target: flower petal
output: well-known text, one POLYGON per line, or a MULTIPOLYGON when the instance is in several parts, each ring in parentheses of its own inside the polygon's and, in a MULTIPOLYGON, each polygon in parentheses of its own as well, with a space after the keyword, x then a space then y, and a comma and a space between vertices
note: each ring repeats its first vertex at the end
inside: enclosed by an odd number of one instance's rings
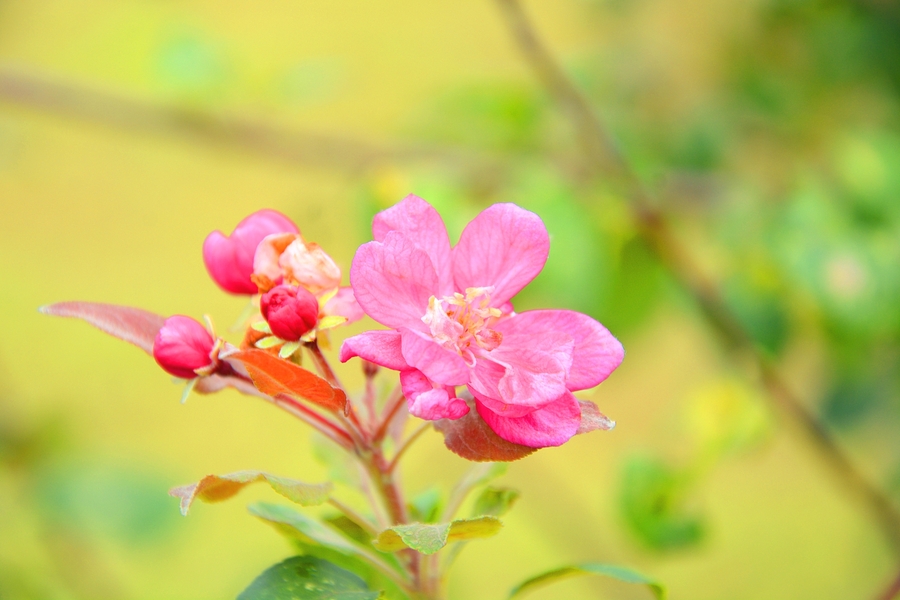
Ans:
POLYGON ((383 241, 389 232, 394 231, 402 233, 428 254, 438 276, 439 286, 434 292, 436 296, 441 297, 452 293, 453 280, 450 242, 444 222, 436 210, 424 200, 416 195, 410 194, 403 201, 377 214, 373 220, 373 237, 375 241, 383 241))
POLYGON ((483 397, 475 395, 476 407, 479 414, 495 433, 502 438, 513 443, 536 448, 562 445, 576 434, 581 421, 581 413, 579 403, 570 392, 565 392, 561 397, 550 403, 521 417, 507 417, 493 411, 483 402, 483 397))
POLYGON ((393 328, 407 327, 424 330, 426 325, 420 320, 427 310, 429 298, 437 292, 438 279, 431 261, 425 251, 417 247, 403 234, 389 231, 382 242, 370 242, 362 245, 357 251, 352 263, 350 277, 356 300, 368 315, 383 325, 393 328))
POLYGON ((350 286, 345 286, 339 288, 336 294, 326 302, 322 310, 323 314, 329 316, 333 315, 345 317, 347 319, 346 323, 351 323, 360 319, 364 316, 364 312, 357 302, 350 286))
POLYGON ((501 320, 495 325, 495 329, 504 335, 504 344, 529 342, 555 332, 564 332, 574 340, 573 359, 567 382, 567 388, 571 391, 586 389, 596 386, 608 377, 623 360, 624 350, 621 343, 601 324, 587 315, 573 311, 563 310, 536 310, 520 313, 510 318, 501 320))
POLYGON ((534 278, 542 269, 547 259, 549 250, 549 236, 543 223, 537 215, 515 205, 507 203, 494 205, 484 210, 466 226, 453 253, 453 272, 457 289, 462 290, 472 287, 494 287, 491 297, 491 306, 500 306, 509 300, 534 278))
POLYGON ((257 285, 249 278, 253 272, 254 254, 259 243, 268 235, 282 232, 299 233, 296 225, 284 215, 271 209, 264 209, 251 214, 238 224, 230 236, 226 236, 220 231, 211 232, 203 243, 203 258, 208 271, 216 283, 226 291, 236 294, 257 294, 257 285))
POLYGON ((505 415, 521 416, 556 399, 565 392, 568 373, 572 360, 573 341, 566 333, 546 333, 539 338, 520 336, 505 336, 500 346, 479 358, 472 373, 470 387, 495 404, 490 408, 505 415))
POLYGON ((413 369, 400 372, 401 386, 407 401, 410 414, 426 420, 457 419, 468 413, 469 409, 465 401, 455 397, 455 393, 452 387, 436 386, 420 371, 413 369))
POLYGON ((430 336, 419 331, 404 328, 400 329, 402 354, 407 363, 423 372, 430 380, 443 385, 463 385, 469 382, 470 376, 470 368, 459 354, 443 347, 433 340, 430 336))
POLYGON ((344 341, 340 350, 340 361, 345 362, 356 356, 389 369, 400 371, 410 368, 404 359, 401 352, 401 337, 398 331, 376 330, 366 332, 349 338, 344 341))

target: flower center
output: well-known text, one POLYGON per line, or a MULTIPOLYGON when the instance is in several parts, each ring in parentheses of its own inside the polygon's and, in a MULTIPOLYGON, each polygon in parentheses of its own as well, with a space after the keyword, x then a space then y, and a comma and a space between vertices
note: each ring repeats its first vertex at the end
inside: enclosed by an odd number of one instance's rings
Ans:
POLYGON ((490 328, 502 314, 500 310, 490 306, 490 295, 493 287, 467 288, 465 294, 458 293, 438 299, 434 296, 430 297, 428 308, 421 320, 429 327, 434 340, 444 347, 459 353, 470 367, 475 363, 475 354, 481 350, 490 351, 499 346, 502 340, 502 334, 490 328))

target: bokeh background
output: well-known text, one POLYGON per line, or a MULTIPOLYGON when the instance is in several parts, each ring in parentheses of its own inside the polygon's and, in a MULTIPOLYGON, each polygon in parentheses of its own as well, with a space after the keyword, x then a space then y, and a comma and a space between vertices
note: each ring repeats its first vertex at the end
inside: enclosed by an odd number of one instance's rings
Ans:
MULTIPOLYGON (((1 0, 0 8, 0 599, 232 598, 265 568, 292 554, 288 544, 244 509, 253 499, 278 500, 268 489, 249 489, 225 504, 196 506, 185 520, 167 490, 205 475, 253 468, 309 481, 327 478, 304 428, 264 403, 230 392, 179 402, 180 389, 142 353, 83 324, 40 316, 37 306, 70 298, 133 305, 164 314, 211 315, 222 332, 238 317, 245 301, 221 294, 205 275, 199 247, 209 230, 230 230, 245 214, 269 206, 287 214, 346 267, 376 211, 415 191, 441 209, 453 237, 486 204, 510 200, 541 214, 553 236, 550 262, 516 307, 566 307, 587 312, 607 325, 626 345, 626 362, 605 384, 583 394, 619 423, 615 431, 594 433, 512 464, 502 483, 523 492, 500 536, 467 547, 450 579, 454 599, 502 598, 514 583, 545 569, 590 559, 633 566, 668 584, 673 600, 886 598, 900 562, 890 531, 900 495, 900 345, 900 8, 892 0, 535 0, 524 2, 535 32, 598 118, 632 176, 586 159, 581 125, 529 66, 497 1, 444 2, 332 0, 201 1, 1 0), (636 180, 672 238, 661 246, 633 210, 636 180)), ((409 489, 444 491, 466 467, 432 431, 409 456, 405 477, 409 489)), ((585 578, 535 592, 532 598, 650 598, 646 589, 585 578)), ((349 364, 339 374, 359 387, 358 365, 349 364)))

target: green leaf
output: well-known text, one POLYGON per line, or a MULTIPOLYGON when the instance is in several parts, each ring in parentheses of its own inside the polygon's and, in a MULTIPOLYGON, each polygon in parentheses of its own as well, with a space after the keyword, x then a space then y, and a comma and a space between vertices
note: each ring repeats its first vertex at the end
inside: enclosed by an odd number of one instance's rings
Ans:
POLYGON ((302 554, 318 557, 352 571, 365 579, 372 588, 385 590, 387 598, 406 599, 398 584, 403 585, 402 569, 393 555, 379 555, 371 549, 370 540, 366 539, 365 547, 358 546, 335 531, 319 522, 287 506, 265 503, 257 503, 248 507, 249 512, 271 525, 278 531, 292 541, 302 554))
POLYGON ((337 514, 323 519, 323 521, 347 537, 361 544, 369 544, 372 538, 367 531, 353 520, 342 514, 337 514))
POLYGON ((222 501, 235 495, 246 486, 256 482, 266 481, 273 490, 292 501, 303 506, 310 506, 324 503, 330 496, 334 486, 329 482, 318 484, 310 484, 295 480, 279 477, 259 471, 243 471, 224 475, 208 475, 196 483, 172 488, 168 494, 181 499, 181 513, 186 516, 194 500, 198 499, 208 502, 222 501))
POLYGON ((647 585, 658 600, 665 600, 667 593, 665 587, 658 582, 634 570, 621 566, 598 563, 586 563, 578 565, 564 567, 547 572, 527 580, 511 590, 509 600, 515 598, 542 586, 576 575, 599 575, 612 578, 626 583, 647 585))
POLYGON ((325 560, 309 556, 296 556, 288 559, 266 570, 246 589, 238 596, 238 600, 375 600, 382 597, 382 592, 370 590, 362 578, 325 560))
POLYGON ((409 547, 424 554, 433 554, 451 542, 494 536, 503 525, 496 517, 484 516, 480 518, 456 520, 451 523, 435 524, 414 523, 407 525, 398 525, 382 531, 372 543, 376 548, 384 552, 395 552, 409 547))
POLYGON ((282 533, 290 538, 296 539, 308 544, 319 544, 327 546, 348 554, 360 554, 355 546, 336 532, 330 529, 313 519, 288 507, 269 503, 255 503, 248 507, 250 513, 269 523, 282 533))
POLYGON ((411 501, 410 506, 410 511, 414 520, 418 520, 424 522, 433 522, 438 519, 439 512, 441 507, 442 499, 440 491, 435 487, 431 487, 416 495, 411 501))
POLYGON ((634 457, 625 464, 620 502, 623 517, 630 530, 647 546, 656 550, 672 550, 687 547, 698 543, 705 533, 702 519, 685 506, 690 483, 685 474, 679 472, 657 459, 644 457, 634 457))
POLYGON ((512 507, 518 499, 520 495, 519 491, 509 488, 497 488, 489 487, 484 489, 475 502, 472 511, 473 516, 478 516, 487 515, 499 517, 507 513, 512 507))

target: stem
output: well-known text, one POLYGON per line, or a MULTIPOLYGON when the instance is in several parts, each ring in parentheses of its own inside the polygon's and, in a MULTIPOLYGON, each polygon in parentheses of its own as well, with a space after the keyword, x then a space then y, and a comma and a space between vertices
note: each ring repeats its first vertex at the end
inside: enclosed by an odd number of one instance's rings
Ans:
POLYGON ((260 398, 278 407, 307 424, 320 433, 340 446, 350 451, 354 448, 353 439, 349 432, 318 413, 286 396, 273 397, 259 391, 250 380, 232 369, 227 362, 222 362, 222 375, 218 375, 208 378, 201 378, 195 387, 198 392, 209 393, 222 388, 218 387, 206 387, 207 381, 218 381, 221 387, 230 386, 242 393, 260 398))
POLYGON ((662 262, 697 303, 713 330, 724 340, 752 359, 771 400, 796 423, 835 474, 862 502, 877 521, 895 551, 900 552, 900 514, 887 496, 860 473, 828 432, 817 419, 788 388, 774 367, 755 345, 752 339, 723 300, 717 286, 703 275, 686 250, 676 238, 663 214, 653 207, 641 181, 610 142, 610 138, 588 102, 557 63, 540 39, 518 0, 496 0, 517 44, 539 80, 569 118, 584 148, 589 167, 596 173, 615 176, 625 183, 631 200, 631 209, 641 235, 656 252, 662 262))
POLYGON ((373 443, 380 443, 386 434, 392 420, 405 401, 401 387, 398 385, 393 391, 387 401, 381 424, 373 436, 373 443))
MULTIPOLYGON (((317 369, 322 377, 333 387, 341 390, 345 389, 334 372, 320 348, 317 339, 304 344, 312 357, 317 369)), ((345 413, 352 423, 352 427, 347 428, 352 433, 354 429, 358 432, 363 441, 368 437, 368 433, 358 419, 352 405, 348 400, 345 413)))
POLYGON ((315 412, 299 403, 291 399, 285 398, 275 398, 267 397, 272 404, 281 408, 312 427, 317 431, 340 446, 348 450, 352 450, 354 446, 353 438, 345 430, 329 421, 315 412))
POLYGON ((387 468, 388 472, 394 471, 401 457, 414 442, 431 426, 431 422, 426 421, 417 427, 414 431, 400 446, 387 468))

